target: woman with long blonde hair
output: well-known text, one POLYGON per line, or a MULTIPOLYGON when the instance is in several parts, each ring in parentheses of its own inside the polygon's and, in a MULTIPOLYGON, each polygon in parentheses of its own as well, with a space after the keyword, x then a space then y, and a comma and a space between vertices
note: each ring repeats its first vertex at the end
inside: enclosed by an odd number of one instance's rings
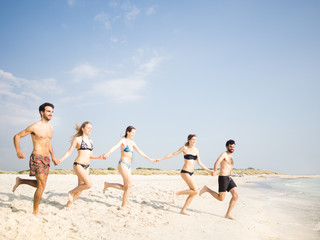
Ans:
POLYGON ((59 161, 60 164, 63 161, 68 158, 75 148, 78 150, 78 155, 74 162, 73 167, 74 171, 78 178, 78 186, 68 192, 68 199, 67 206, 70 206, 80 195, 82 191, 91 188, 92 182, 89 176, 90 159, 102 159, 102 156, 96 156, 92 154, 93 146, 92 141, 88 138, 92 130, 92 124, 89 121, 83 122, 81 126, 76 125, 75 129, 76 129, 77 133, 72 137, 72 141, 71 145, 69 149, 62 157, 59 161))
POLYGON ((157 162, 166 159, 171 158, 183 152, 184 158, 184 164, 180 173, 181 177, 185 181, 189 188, 189 189, 176 192, 173 192, 173 203, 175 203, 175 200, 178 195, 189 195, 187 198, 185 203, 180 213, 182 214, 189 215, 186 211, 187 208, 191 203, 194 197, 198 194, 198 190, 196 186, 195 182, 193 178, 195 162, 197 161, 198 165, 205 170, 211 175, 214 173, 210 170, 200 161, 199 150, 195 146, 197 138, 195 134, 189 134, 186 143, 177 151, 159 159, 155 161, 157 162))

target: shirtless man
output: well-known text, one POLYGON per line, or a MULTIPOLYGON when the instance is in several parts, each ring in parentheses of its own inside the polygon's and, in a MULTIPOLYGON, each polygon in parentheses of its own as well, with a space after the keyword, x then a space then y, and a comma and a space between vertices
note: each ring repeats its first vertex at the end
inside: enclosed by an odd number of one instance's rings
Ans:
POLYGON ((220 171, 218 180, 219 186, 219 193, 216 192, 205 186, 202 188, 199 194, 200 196, 206 192, 210 193, 213 197, 220 201, 224 200, 226 195, 226 191, 230 192, 232 196, 229 205, 227 212, 225 217, 232 220, 236 220, 230 214, 238 198, 237 187, 235 183, 231 177, 231 172, 234 164, 232 154, 235 148, 235 140, 227 140, 226 145, 227 151, 222 153, 219 157, 215 163, 214 168, 214 175, 217 175, 218 171, 217 170, 220 163, 220 171))
POLYGON ((14 186, 12 191, 14 192, 18 186, 22 184, 26 184, 36 188, 34 196, 33 209, 33 214, 36 215, 39 213, 39 204, 46 185, 50 165, 50 161, 49 152, 55 165, 58 163, 58 159, 54 155, 51 143, 51 139, 53 134, 53 127, 49 122, 52 118, 54 106, 50 103, 43 103, 39 108, 39 112, 41 116, 41 120, 29 126, 24 130, 20 132, 14 136, 14 144, 17 154, 18 158, 23 159, 27 157, 22 152, 20 148, 20 138, 24 137, 30 134, 32 139, 33 146, 33 150, 31 155, 29 164, 30 168, 30 176, 35 176, 36 180, 16 178, 16 183, 14 186))

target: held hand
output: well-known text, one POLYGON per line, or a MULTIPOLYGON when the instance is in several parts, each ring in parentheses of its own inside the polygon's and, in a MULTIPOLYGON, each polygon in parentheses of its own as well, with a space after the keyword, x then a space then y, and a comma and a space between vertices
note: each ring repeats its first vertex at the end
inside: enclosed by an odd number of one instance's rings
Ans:
POLYGON ((100 159, 102 159, 106 160, 108 158, 104 155, 106 154, 102 154, 100 157, 100 159))
POLYGON ((160 160, 161 159, 155 159, 155 161, 157 164, 160 160))
POLYGON ((58 159, 55 157, 53 157, 52 160, 55 166, 56 166, 60 163, 58 159))
POLYGON ((102 158, 106 160, 109 156, 108 154, 104 154, 103 153, 102 158))
POLYGON ((213 175, 211 176, 215 176, 218 175, 218 171, 213 171, 213 175))
POLYGON ((61 160, 57 159, 56 160, 55 164, 56 166, 59 165, 62 161, 61 160))
POLYGON ((20 151, 17 152, 17 157, 20 159, 25 159, 26 158, 24 154, 20 151))
POLYGON ((157 162, 156 161, 155 159, 150 159, 149 161, 153 163, 157 162))

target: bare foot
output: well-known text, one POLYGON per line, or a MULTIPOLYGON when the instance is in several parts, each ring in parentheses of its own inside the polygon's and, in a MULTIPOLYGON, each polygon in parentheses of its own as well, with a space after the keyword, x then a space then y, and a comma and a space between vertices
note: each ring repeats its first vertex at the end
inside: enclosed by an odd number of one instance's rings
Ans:
POLYGON ((189 214, 184 210, 183 210, 179 213, 185 215, 190 216, 190 214, 189 214))
POLYGON ((20 184, 20 179, 18 176, 16 179, 16 182, 12 190, 13 193, 20 184))
POLYGON ((37 211, 33 211, 33 215, 36 216, 40 216, 45 215, 41 212, 37 211))
POLYGON ((206 185, 200 190, 199 195, 200 196, 205 192, 207 191, 208 187, 206 185))
POLYGON ((70 192, 68 192, 68 202, 67 204, 68 208, 73 202, 74 196, 75 195, 70 192))
POLYGON ((178 194, 174 191, 172 194, 173 199, 172 200, 173 204, 175 204, 177 195, 178 194))
POLYGON ((126 205, 122 205, 120 206, 116 209, 120 211, 121 209, 122 211, 128 208, 127 207, 126 205))
POLYGON ((106 182, 104 183, 103 194, 105 194, 106 190, 108 187, 108 183, 106 182))
POLYGON ((116 208, 118 209, 116 210, 119 210, 120 211, 125 209, 125 206, 120 206, 116 208))
POLYGON ((235 218, 229 215, 225 215, 225 218, 232 220, 237 220, 235 218))

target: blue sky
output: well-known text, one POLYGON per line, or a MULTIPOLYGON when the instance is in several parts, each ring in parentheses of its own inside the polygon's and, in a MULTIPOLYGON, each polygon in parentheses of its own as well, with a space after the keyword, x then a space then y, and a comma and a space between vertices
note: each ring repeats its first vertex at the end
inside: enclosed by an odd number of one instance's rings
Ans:
MULTIPOLYGON (((74 126, 88 120, 93 123, 92 137, 95 146, 94 154, 102 154, 119 140, 128 124, 136 127, 135 143, 150 157, 158 158, 175 151, 183 145, 189 133, 197 133, 201 161, 209 167, 213 167, 215 161, 225 149, 225 142, 232 137, 237 144, 234 156, 235 168, 254 168, 278 171, 289 174, 320 174, 319 154, 317 154, 320 116, 320 47, 320 1, 314 1, 142 1, 89 1, 83 0, 35 1, 0 1, 0 132, 1 136, 0 155, 0 170, 28 170, 28 158, 24 160, 17 159, 12 139, 14 135, 39 119, 38 106, 47 100, 55 105, 54 117, 51 122, 54 127, 53 149, 59 159, 70 146, 70 137, 75 133, 74 126)), ((153 165, 135 153, 132 167, 155 167, 163 169, 181 169, 184 157, 178 156, 153 165)), ((116 167, 121 153, 118 149, 107 161, 92 160, 92 168, 116 167)), ((32 150, 31 137, 21 139, 22 150, 28 156, 32 150)), ((70 157, 57 168, 71 169, 76 150, 70 157)))

